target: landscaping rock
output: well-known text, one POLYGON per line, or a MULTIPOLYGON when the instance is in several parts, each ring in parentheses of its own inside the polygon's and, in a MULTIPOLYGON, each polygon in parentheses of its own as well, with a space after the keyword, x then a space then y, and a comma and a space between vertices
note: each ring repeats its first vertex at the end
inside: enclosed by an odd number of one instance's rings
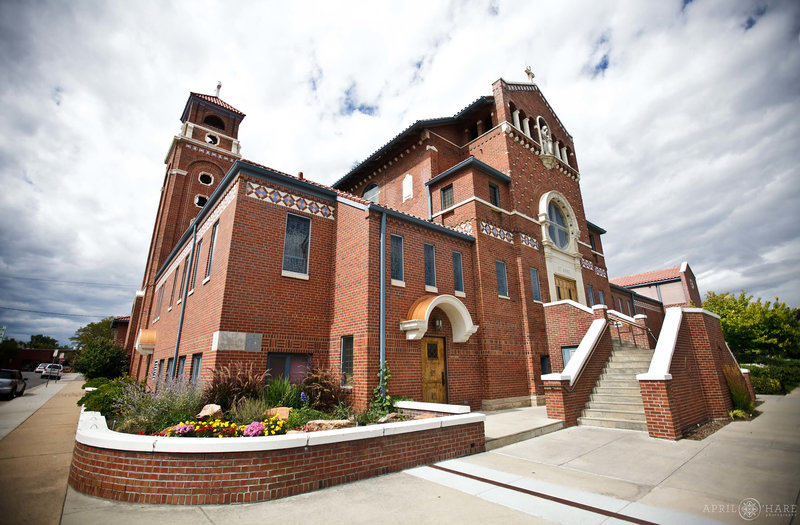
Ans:
POLYGON ((277 408, 267 409, 263 414, 265 418, 270 418, 276 415, 283 420, 287 422, 291 408, 287 407, 275 407, 277 408))
POLYGON ((387 423, 400 421, 404 421, 409 419, 409 417, 401 413, 390 413, 385 416, 379 419, 377 423, 387 423))
POLYGON ((201 420, 208 419, 210 420, 224 419, 224 414, 220 405, 214 404, 206 404, 203 408, 195 417, 201 420))
POLYGON ((330 430, 351 427, 355 424, 349 420, 311 420, 306 424, 306 428, 311 432, 315 431, 330 430))

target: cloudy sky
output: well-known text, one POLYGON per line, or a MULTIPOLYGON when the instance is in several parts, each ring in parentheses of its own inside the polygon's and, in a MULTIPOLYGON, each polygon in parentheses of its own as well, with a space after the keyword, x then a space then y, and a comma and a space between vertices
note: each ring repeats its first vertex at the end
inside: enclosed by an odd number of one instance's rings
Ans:
POLYGON ((481 95, 491 95, 491 83, 498 78, 522 82, 526 65, 532 66, 539 86, 574 138, 588 219, 605 228, 604 245, 610 277, 691 262, 702 292, 742 291, 800 306, 800 184, 796 167, 800 158, 800 3, 791 0, 551 1, 310 2, 97 1, 44 2, 7 0, 0 3, 0 259, 0 325, 8 325, 7 337, 25 340, 40 332, 65 343, 78 327, 107 315, 127 315, 136 289, 140 286, 165 168, 163 162, 190 90, 212 94, 219 79, 223 84, 220 97, 247 114, 239 134, 245 158, 330 184, 414 120, 452 115, 481 95))

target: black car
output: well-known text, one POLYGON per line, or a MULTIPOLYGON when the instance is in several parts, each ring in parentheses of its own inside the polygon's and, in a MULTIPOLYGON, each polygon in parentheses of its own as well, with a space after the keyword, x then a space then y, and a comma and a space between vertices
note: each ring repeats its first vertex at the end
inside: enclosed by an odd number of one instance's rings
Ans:
POLYGON ((22 373, 18 370, 4 369, 0 369, 0 395, 6 396, 10 399, 14 397, 23 395, 26 387, 26 383, 27 379, 23 378, 22 373))

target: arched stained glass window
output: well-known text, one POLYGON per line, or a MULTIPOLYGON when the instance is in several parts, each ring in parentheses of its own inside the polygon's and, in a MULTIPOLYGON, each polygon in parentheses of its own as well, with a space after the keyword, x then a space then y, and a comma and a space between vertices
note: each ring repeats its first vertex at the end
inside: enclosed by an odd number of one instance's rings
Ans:
POLYGON ((556 246, 562 249, 566 247, 569 241, 569 233, 564 218, 563 214, 557 205, 551 201, 548 207, 548 216, 550 223, 548 227, 548 231, 550 238, 556 246))

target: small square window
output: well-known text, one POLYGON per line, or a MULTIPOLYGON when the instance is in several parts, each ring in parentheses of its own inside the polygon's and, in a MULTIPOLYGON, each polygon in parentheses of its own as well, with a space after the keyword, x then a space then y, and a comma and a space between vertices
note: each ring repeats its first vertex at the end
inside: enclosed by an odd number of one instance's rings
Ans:
POLYGON ((441 204, 442 210, 448 209, 454 205, 453 185, 449 185, 441 190, 441 204))
POLYGON ((489 182, 489 187, 490 203, 496 207, 500 207, 500 202, 499 187, 489 182))

